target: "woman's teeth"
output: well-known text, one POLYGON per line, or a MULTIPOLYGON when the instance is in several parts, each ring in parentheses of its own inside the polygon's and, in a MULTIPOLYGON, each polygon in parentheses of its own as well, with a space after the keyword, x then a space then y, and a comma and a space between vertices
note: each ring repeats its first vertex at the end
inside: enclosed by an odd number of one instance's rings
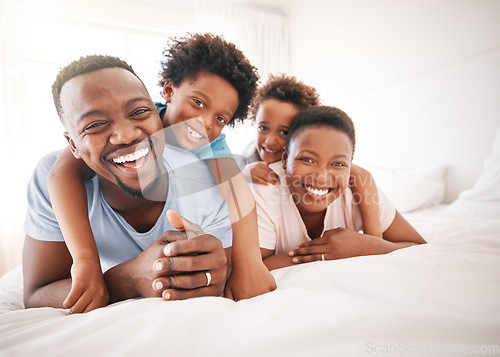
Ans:
POLYGON ((192 137, 196 138, 194 139, 200 139, 204 137, 199 133, 189 126, 187 126, 188 131, 192 137))
POLYGON ((149 147, 139 150, 134 153, 117 157, 112 159, 114 163, 118 164, 122 164, 122 163, 135 161, 141 158, 146 156, 149 152, 149 147))
POLYGON ((310 186, 305 186, 304 184, 304 188, 309 192, 315 195, 322 196, 322 195, 326 195, 330 190, 331 189, 317 189, 310 186))

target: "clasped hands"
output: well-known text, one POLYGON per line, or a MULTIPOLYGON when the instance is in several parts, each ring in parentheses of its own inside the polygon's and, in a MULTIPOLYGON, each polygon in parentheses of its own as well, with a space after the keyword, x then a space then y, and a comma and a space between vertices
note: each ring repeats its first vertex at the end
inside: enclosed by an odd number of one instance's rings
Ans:
POLYGON ((202 296, 219 296, 223 293, 227 274, 227 259, 221 242, 216 238, 203 232, 200 226, 185 219, 173 210, 169 210, 166 215, 170 222, 178 231, 167 231, 145 250, 135 258, 134 266, 133 279, 136 286, 137 294, 144 297, 162 297, 166 300, 179 300, 202 296))
POLYGON ((350 229, 344 228, 337 228, 325 231, 322 236, 301 244, 295 249, 289 252, 293 263, 297 264, 315 261, 326 260, 340 259, 364 255, 371 254, 370 250, 374 240, 381 240, 381 238, 365 235, 350 229))

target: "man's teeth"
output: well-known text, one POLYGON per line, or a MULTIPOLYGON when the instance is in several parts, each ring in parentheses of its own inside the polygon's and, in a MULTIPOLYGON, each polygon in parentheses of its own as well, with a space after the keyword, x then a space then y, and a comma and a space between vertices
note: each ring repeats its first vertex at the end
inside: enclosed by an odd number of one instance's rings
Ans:
POLYGON ((309 186, 304 186, 307 191, 315 195, 320 195, 318 196, 326 195, 329 191, 329 189, 319 189, 313 188, 309 186))
POLYGON ((197 139, 201 139, 203 136, 199 134, 199 133, 189 126, 187 126, 187 128, 189 132, 191 135, 192 136, 197 139))
POLYGON ((117 157, 112 159, 114 163, 118 164, 135 161, 141 158, 146 156, 149 152, 149 147, 139 150, 134 153, 117 157))

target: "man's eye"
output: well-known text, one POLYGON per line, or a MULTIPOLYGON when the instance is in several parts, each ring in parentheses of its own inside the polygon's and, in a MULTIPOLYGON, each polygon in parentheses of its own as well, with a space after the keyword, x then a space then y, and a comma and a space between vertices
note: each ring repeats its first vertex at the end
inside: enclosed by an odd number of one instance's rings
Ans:
POLYGON ((99 122, 91 124, 86 127, 85 126, 84 132, 88 131, 92 131, 95 130, 100 127, 106 124, 107 123, 102 122, 99 122))
POLYGON ((139 109, 135 111, 131 114, 131 117, 137 117, 143 115, 149 114, 153 111, 150 109, 147 108, 143 109, 139 109))
POLYGON ((193 100, 196 105, 201 108, 204 108, 205 106, 205 105, 202 101, 195 98, 193 100))

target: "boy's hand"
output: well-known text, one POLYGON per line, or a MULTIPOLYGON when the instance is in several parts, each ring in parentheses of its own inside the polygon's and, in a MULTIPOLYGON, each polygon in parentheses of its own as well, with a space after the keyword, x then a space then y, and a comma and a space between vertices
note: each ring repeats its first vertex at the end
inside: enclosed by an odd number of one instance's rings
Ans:
POLYGON ((250 298, 275 290, 277 286, 274 278, 262 261, 258 262, 255 262, 246 267, 241 264, 234 266, 225 288, 224 295, 228 298, 237 301, 250 298))
POLYGON ((251 170, 251 175, 253 183, 264 184, 266 185, 269 184, 275 185, 280 183, 279 176, 271 169, 269 167, 268 163, 264 162, 258 162, 254 164, 251 170))
POLYGON ((75 259, 71 268, 72 284, 71 290, 63 304, 64 308, 69 308, 71 313, 84 313, 107 305, 109 297, 99 262, 91 259, 75 259))

